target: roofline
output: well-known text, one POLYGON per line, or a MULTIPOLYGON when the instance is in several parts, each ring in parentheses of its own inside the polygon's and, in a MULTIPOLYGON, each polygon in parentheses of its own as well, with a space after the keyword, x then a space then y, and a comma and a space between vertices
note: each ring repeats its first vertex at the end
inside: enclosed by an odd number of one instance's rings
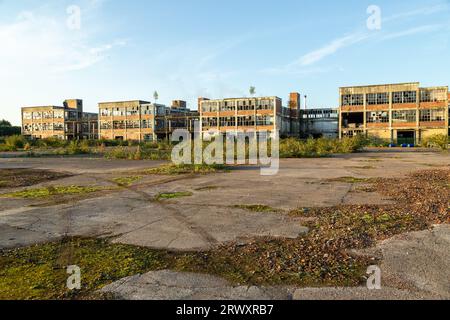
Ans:
POLYGON ((114 101, 104 102, 100 102, 97 104, 101 105, 99 104, 104 104, 121 103, 138 102, 141 104, 152 104, 151 102, 143 100, 126 100, 122 101, 114 101))
POLYGON ((387 86, 404 85, 415 85, 420 86, 420 82, 407 82, 403 83, 397 83, 381 84, 367 85, 349 86, 345 86, 339 88, 341 89, 354 88, 358 88, 375 87, 387 86))
POLYGON ((22 107, 22 109, 26 109, 43 108, 50 108, 65 109, 67 109, 62 106, 56 106, 49 105, 45 106, 30 106, 22 107))
POLYGON ((212 99, 200 101, 201 102, 213 102, 229 100, 247 100, 258 99, 262 99, 273 98, 282 100, 280 97, 276 96, 262 96, 260 97, 240 97, 216 99, 212 99))

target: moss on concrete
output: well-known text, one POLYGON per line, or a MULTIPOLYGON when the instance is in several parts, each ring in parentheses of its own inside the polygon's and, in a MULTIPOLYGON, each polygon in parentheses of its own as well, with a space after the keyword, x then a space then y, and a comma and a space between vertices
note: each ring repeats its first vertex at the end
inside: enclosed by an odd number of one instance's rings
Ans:
POLYGON ((225 172, 226 170, 225 166, 219 165, 175 165, 171 164, 169 165, 165 165, 155 168, 149 169, 144 171, 143 174, 154 175, 171 175, 192 174, 206 174, 220 172, 225 172))
POLYGON ((246 210, 254 212, 265 213, 274 212, 278 212, 281 210, 273 208, 269 206, 257 204, 255 205, 236 205, 233 207, 246 210))
POLYGON ((160 193, 156 198, 156 200, 160 201, 161 200, 172 199, 184 197, 188 197, 193 195, 193 193, 191 192, 175 192, 171 193, 160 193))
POLYGON ((5 194, 1 194, 0 197, 7 198, 25 198, 27 199, 46 198, 59 195, 72 195, 87 194, 108 189, 104 187, 94 186, 51 186, 47 187, 27 189, 20 191, 5 194))
POLYGON ((122 177, 114 178, 113 181, 120 186, 127 187, 128 187, 142 179, 142 176, 129 176, 127 177, 122 177))

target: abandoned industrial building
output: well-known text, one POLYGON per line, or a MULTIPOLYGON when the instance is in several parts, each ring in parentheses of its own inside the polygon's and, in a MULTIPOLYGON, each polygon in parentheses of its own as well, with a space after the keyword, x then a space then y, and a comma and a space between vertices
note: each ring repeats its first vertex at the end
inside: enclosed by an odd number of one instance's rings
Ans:
POLYGON ((340 96, 339 133, 340 137, 354 136, 360 134, 381 138, 397 144, 404 144, 411 145, 418 144, 425 138, 436 134, 449 135, 449 94, 447 86, 425 88, 421 88, 419 83, 402 83, 400 84, 391 84, 340 88, 339 92, 340 96))
POLYGON ((186 101, 174 100, 171 107, 160 104, 151 103, 146 101, 136 100, 134 101, 108 102, 99 103, 99 135, 100 139, 120 140, 151 141, 155 141, 163 139, 168 139, 174 130, 179 129, 185 129, 192 130, 194 124, 194 120, 198 119, 198 113, 186 108, 186 101))
POLYGON ((283 106, 282 99, 277 96, 232 98, 211 100, 207 98, 198 98, 198 111, 191 111, 184 100, 174 100, 170 106, 140 100, 98 103, 99 114, 83 112, 83 100, 66 100, 62 106, 30 107, 22 108, 22 130, 24 135, 36 139, 54 137, 65 139, 97 139, 147 141, 168 140, 175 129, 186 129, 193 133, 195 121, 199 121, 200 131, 204 133, 213 130, 221 132, 272 131, 277 129, 281 137, 321 137, 336 138, 351 137, 357 135, 374 136, 396 144, 417 145, 423 139, 436 134, 449 135, 450 94, 447 86, 422 88, 418 82, 406 83, 347 87, 339 88, 339 108, 322 108, 310 109, 302 106, 300 93, 294 92, 290 94, 287 106, 283 106))
POLYGON ((78 99, 64 100, 63 106, 52 106, 26 107, 22 108, 22 134, 33 139, 41 139, 53 137, 66 140, 85 139, 98 139, 98 115, 94 113, 83 112, 83 101, 78 99))

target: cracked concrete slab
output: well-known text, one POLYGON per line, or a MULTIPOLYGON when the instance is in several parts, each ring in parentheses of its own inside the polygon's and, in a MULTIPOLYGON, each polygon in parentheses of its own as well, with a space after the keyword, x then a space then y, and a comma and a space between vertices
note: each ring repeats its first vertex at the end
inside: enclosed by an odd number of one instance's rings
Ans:
POLYGON ((382 290, 369 290, 363 287, 357 288, 305 288, 296 290, 293 297, 298 300, 378 300, 382 299, 399 300, 450 299, 450 249, 450 225, 437 225, 433 229, 400 235, 380 243, 374 248, 361 251, 362 254, 381 254, 382 262, 380 266, 382 273, 382 290))
POLYGON ((118 298, 132 300, 285 300, 290 298, 290 294, 288 290, 283 288, 269 288, 249 286, 233 286, 225 280, 214 276, 189 273, 180 273, 167 270, 151 272, 122 279, 103 288, 100 292, 112 294, 118 298))
MULTIPOLYGON (((402 176, 419 169, 426 169, 430 166, 450 166, 450 157, 437 153, 372 153, 368 152, 320 159, 281 159, 279 175, 262 177, 258 168, 236 168, 227 173, 192 176, 145 176, 131 188, 97 193, 85 198, 70 197, 61 203, 50 199, 0 199, 0 224, 8 227, 31 231, 25 237, 26 241, 17 240, 17 244, 42 242, 50 234, 56 237, 71 235, 95 237, 102 236, 115 236, 117 242, 174 250, 203 250, 228 241, 245 241, 250 238, 263 236, 294 238, 307 231, 298 220, 285 214, 290 210, 301 207, 332 206, 343 203, 347 204, 374 203, 384 204, 391 199, 382 199, 379 194, 371 192, 357 192, 351 183, 333 182, 328 180, 343 177, 365 178, 402 176), (159 202, 154 201, 155 196, 162 192, 190 191, 193 196, 159 202), (238 209, 235 205, 268 205, 282 211, 275 213, 259 213, 238 209)), ((80 158, 40 158, 0 159, 0 168, 28 168, 69 172, 76 175, 64 179, 43 183, 37 186, 80 185, 115 186, 111 181, 116 177, 135 175, 137 171, 161 165, 162 161, 126 161, 84 157, 80 158)), ((15 243, 4 239, 0 241, 0 248, 9 247, 15 243)), ((7 189, 1 192, 12 192, 7 189)))

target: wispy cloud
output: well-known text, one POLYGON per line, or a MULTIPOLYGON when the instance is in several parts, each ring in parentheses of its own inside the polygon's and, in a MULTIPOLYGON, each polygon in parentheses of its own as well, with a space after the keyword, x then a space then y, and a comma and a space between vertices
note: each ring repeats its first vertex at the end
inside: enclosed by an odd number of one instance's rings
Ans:
POLYGON ((331 68, 317 68, 310 67, 313 65, 329 56, 330 56, 345 48, 361 42, 371 37, 371 34, 367 32, 357 32, 334 39, 322 47, 305 54, 293 61, 281 67, 269 68, 263 70, 263 73, 268 74, 288 74, 305 75, 325 72, 331 68))
POLYGON ((388 22, 413 17, 420 15, 429 15, 441 12, 448 11, 450 8, 450 4, 448 3, 442 3, 440 4, 423 7, 395 14, 392 15, 385 18, 383 18, 383 22, 388 22))
MULTIPOLYGON (((54 72, 66 72, 86 69, 104 60, 108 52, 117 47, 125 45, 125 41, 114 40, 109 43, 95 43, 83 27, 79 30, 69 30, 64 19, 57 20, 55 17, 39 15, 31 11, 18 13, 16 20, 9 24, 0 25, 0 43, 2 43, 2 50, 0 50, 0 67, 4 75, 11 74, 18 74, 33 71, 49 73, 54 72)), ((99 7, 104 0, 90 0, 89 5, 82 10, 92 10, 99 7)))
POLYGON ((349 35, 335 39, 321 48, 308 53, 302 56, 296 61, 290 64, 292 66, 308 66, 320 61, 328 56, 332 55, 341 49, 345 48, 358 43, 370 37, 370 34, 366 33, 355 33, 350 35, 349 35))
MULTIPOLYGON (((383 31, 359 31, 336 38, 332 40, 328 43, 321 47, 304 54, 295 60, 282 66, 269 68, 262 70, 263 73, 274 74, 287 74, 306 75, 314 73, 322 73, 333 69, 321 67, 312 67, 312 66, 328 57, 329 57, 344 49, 371 39, 377 39, 380 41, 385 41, 415 35, 421 33, 426 33, 433 32, 448 26, 448 24, 435 24, 431 25, 425 25, 404 30, 390 33, 383 31)), ((437 5, 420 8, 392 15, 383 19, 383 27, 387 22, 399 21, 404 19, 421 15, 431 15, 437 13, 448 11, 450 8, 450 4, 446 3, 442 3, 437 5)))
POLYGON ((431 32, 436 31, 444 27, 444 25, 435 24, 433 25, 426 25, 408 29, 388 34, 381 37, 381 40, 389 40, 415 35, 421 33, 427 33, 431 32))

